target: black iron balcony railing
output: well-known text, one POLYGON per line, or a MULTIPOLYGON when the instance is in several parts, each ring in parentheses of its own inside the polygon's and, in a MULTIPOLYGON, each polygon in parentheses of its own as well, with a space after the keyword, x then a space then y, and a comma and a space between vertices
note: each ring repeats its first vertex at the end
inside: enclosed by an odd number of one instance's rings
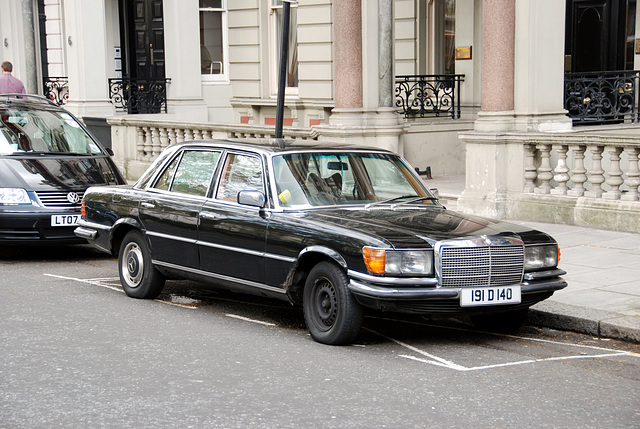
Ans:
POLYGON ((401 108, 405 118, 416 116, 422 117, 447 115, 454 119, 460 118, 460 87, 465 75, 446 74, 448 75, 436 75, 396 76, 395 86, 396 107, 401 108))
POLYGON ((116 108, 124 110, 130 114, 159 113, 162 111, 167 112, 167 98, 166 94, 167 84, 170 83, 170 78, 154 79, 109 78, 109 98, 116 108))
POLYGON ((640 121, 640 113, 638 109, 638 104, 640 71, 611 71, 602 72, 565 73, 564 106, 575 125, 614 123, 618 123, 626 121, 635 122, 640 121))
POLYGON ((44 97, 59 105, 63 105, 67 103, 69 96, 68 77, 48 77, 43 80, 44 97))

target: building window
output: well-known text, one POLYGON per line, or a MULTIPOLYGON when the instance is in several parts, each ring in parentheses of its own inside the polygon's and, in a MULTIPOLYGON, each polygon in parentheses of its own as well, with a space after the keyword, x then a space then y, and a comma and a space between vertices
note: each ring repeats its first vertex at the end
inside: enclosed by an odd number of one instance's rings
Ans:
MULTIPOLYGON (((271 0, 271 54, 272 86, 274 95, 277 92, 282 41, 283 19, 283 0, 271 0)), ((292 3, 290 11, 290 20, 288 46, 288 53, 286 79, 286 95, 297 95, 298 79, 297 33, 297 4, 292 3)))
POLYGON ((227 18, 224 0, 199 0, 200 45, 201 59, 201 73, 206 80, 218 80, 226 75, 227 63, 227 45, 226 38, 227 18))

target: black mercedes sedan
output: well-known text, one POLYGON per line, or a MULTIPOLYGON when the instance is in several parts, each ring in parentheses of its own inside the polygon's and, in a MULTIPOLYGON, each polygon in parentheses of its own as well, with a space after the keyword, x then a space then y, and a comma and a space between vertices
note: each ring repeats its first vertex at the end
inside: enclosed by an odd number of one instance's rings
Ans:
POLYGON ((96 185, 116 185, 126 183, 105 149, 93 138, 80 121, 64 109, 41 97, 33 96, 0 94, 0 243, 6 244, 53 243, 69 243, 86 242, 74 234, 80 215, 81 200, 86 188, 96 185))
POLYGON ((134 298, 153 298, 159 295, 167 278, 191 278, 234 291, 273 297, 301 305, 311 337, 319 342, 334 345, 351 343, 360 331, 365 307, 386 311, 438 316, 467 315, 481 326, 518 329, 529 307, 567 286, 558 267, 559 251, 556 241, 543 232, 508 223, 464 215, 444 208, 403 158, 388 151, 337 144, 217 140, 177 144, 166 149, 134 186, 92 187, 84 195, 82 215, 76 234, 102 249, 118 256, 119 275, 125 292, 134 298))

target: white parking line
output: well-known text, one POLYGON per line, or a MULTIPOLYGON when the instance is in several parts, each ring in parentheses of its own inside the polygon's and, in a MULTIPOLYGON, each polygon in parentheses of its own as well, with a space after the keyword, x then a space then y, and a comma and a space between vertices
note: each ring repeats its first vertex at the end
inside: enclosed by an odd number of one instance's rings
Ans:
POLYGON ((45 272, 45 276, 63 279, 75 281, 83 283, 86 283, 97 286, 102 287, 124 293, 121 287, 112 286, 105 283, 105 282, 117 280, 119 281, 119 278, 106 278, 86 279, 82 279, 70 277, 51 274, 46 274, 45 272))
POLYGON ((637 354, 594 346, 575 344, 569 344, 550 340, 546 340, 512 335, 506 335, 491 333, 493 335, 529 341, 540 341, 557 345, 605 351, 610 352, 594 355, 572 355, 535 359, 530 359, 505 363, 472 367, 467 367, 434 355, 418 348, 383 334, 367 328, 363 328, 373 333, 419 354, 427 357, 431 360, 421 358, 404 354, 399 355, 400 357, 432 365, 444 367, 462 372, 483 370, 549 361, 557 361, 577 359, 588 359, 621 356, 634 356, 637 354))
POLYGON ((233 318, 253 323, 260 324, 266 326, 278 326, 275 324, 270 322, 266 322, 258 320, 252 319, 237 315, 231 314, 226 314, 227 317, 233 318))

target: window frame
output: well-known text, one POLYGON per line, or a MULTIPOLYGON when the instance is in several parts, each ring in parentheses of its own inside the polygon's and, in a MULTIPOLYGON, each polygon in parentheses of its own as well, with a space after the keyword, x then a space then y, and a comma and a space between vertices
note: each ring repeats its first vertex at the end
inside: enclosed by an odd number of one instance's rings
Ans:
MULTIPOLYGON (((283 9, 283 5, 274 4, 275 0, 270 0, 269 11, 269 46, 270 70, 270 92, 272 97, 277 97, 280 60, 280 52, 277 51, 277 47, 279 46, 278 35, 277 15, 276 11, 283 9)), ((285 86, 285 96, 297 98, 299 95, 299 87, 300 81, 298 76, 298 86, 293 87, 285 86)), ((298 7, 298 3, 290 3, 292 15, 298 7)), ((299 59, 296 59, 298 72, 299 74, 299 59)), ((298 44, 298 38, 296 34, 296 49, 298 44)), ((298 26, 293 26, 294 31, 298 26)))
POLYGON ((203 84, 228 83, 229 81, 229 65, 228 26, 228 11, 226 5, 226 0, 221 0, 222 8, 211 8, 205 7, 203 8, 199 7, 198 10, 199 34, 202 30, 200 20, 200 14, 208 12, 221 12, 221 30, 222 58, 223 56, 222 65, 222 73, 218 74, 200 74, 201 78, 203 84))

